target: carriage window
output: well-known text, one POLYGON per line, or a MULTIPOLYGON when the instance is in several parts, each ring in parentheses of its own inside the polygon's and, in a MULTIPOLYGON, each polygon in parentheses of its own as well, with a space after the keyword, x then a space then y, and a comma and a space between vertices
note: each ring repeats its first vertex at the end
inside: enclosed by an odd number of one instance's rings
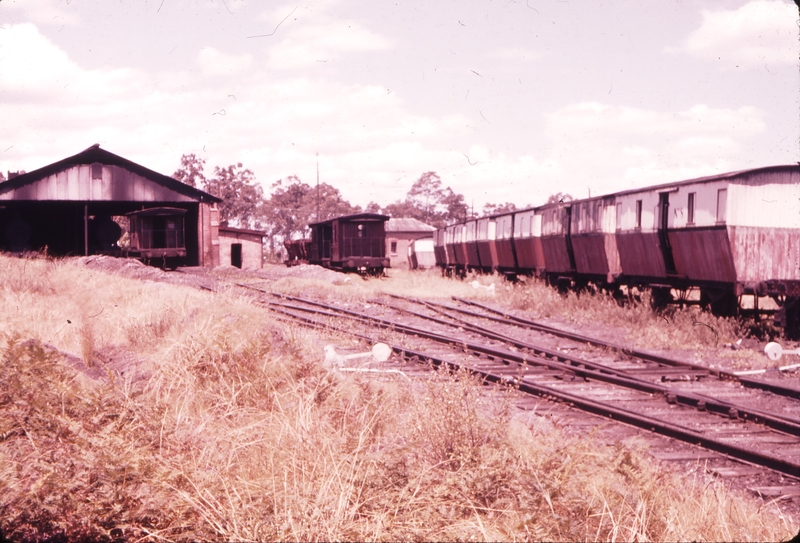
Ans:
POLYGON ((475 239, 476 227, 476 223, 474 222, 470 222, 466 227, 465 241, 474 241, 475 239))
POLYGON ((688 193, 687 214, 687 224, 694 224, 695 199, 696 193, 688 193))
POLYGON ((512 221, 511 216, 507 216, 502 219, 503 223, 502 224, 502 235, 503 239, 510 239, 512 231, 512 221))
POLYGON ((484 220, 478 222, 478 228, 477 238, 480 240, 487 240, 487 231, 488 221, 484 220))
POLYGON ((719 189, 717 196, 717 203, 716 222, 726 222, 727 193, 727 189, 719 189))
POLYGON ((635 227, 637 229, 641 229, 642 225, 642 200, 636 200, 636 207, 635 220, 636 218, 635 227))

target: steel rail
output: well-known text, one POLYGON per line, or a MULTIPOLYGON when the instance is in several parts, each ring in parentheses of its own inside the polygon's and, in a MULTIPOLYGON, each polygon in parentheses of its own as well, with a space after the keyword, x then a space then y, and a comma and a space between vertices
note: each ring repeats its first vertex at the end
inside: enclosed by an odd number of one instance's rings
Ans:
MULTIPOLYGON (((563 353, 527 343, 507 335, 499 334, 490 329, 479 326, 458 317, 449 314, 440 308, 450 309, 479 318, 487 319, 504 324, 512 324, 505 320, 487 316, 446 305, 394 295, 388 296, 422 305, 459 323, 461 328, 490 338, 509 343, 517 347, 544 354, 553 358, 580 366, 593 367, 599 371, 616 375, 639 379, 636 375, 626 370, 619 370, 602 364, 591 362, 563 353)), ((739 376, 718 371, 712 372, 707 367, 675 360, 668 359, 675 364, 665 364, 651 360, 645 360, 665 366, 684 368, 715 376, 722 380, 739 382, 739 376), (728 379, 727 375, 733 375, 734 379, 728 379)), ((766 390, 780 396, 797 399, 798 389, 769 384, 766 390), (791 394, 778 394, 773 388, 791 392, 791 394)), ((397 307, 390 304, 383 304, 387 307, 442 324, 453 326, 452 323, 404 308, 397 307)), ((770 413, 750 407, 746 409, 763 417, 771 417, 781 419, 791 423, 800 424, 798 419, 775 413, 770 413)), ((695 392, 686 392, 703 401, 720 401, 712 396, 695 392)), ((741 408, 736 404, 728 402, 730 408, 741 408)), ((641 358, 629 353, 624 353, 634 358, 641 358)), ((669 386, 674 390, 682 390, 674 386, 669 386)), ((643 379, 644 382, 651 382, 643 379)))
MULTIPOLYGON (((705 448, 733 458, 768 468, 800 480, 800 464, 708 437, 702 433, 625 409, 581 397, 571 393, 532 383, 513 377, 475 367, 446 360, 436 356, 393 345, 392 351, 407 357, 429 362, 435 366, 453 369, 463 369, 481 377, 484 381, 513 387, 525 393, 550 399, 554 398, 588 412, 631 425, 652 432, 705 448)), ((280 304, 269 304, 277 312, 318 326, 331 327, 313 319, 293 314, 280 304)), ((331 313, 305 308, 303 310, 333 317, 331 313)), ((368 337, 358 334, 354 334, 364 338, 368 337)))
MULTIPOLYGON (((592 379, 643 392, 662 395, 669 401, 682 404, 699 410, 752 421, 789 435, 800 436, 800 423, 792 419, 707 396, 694 393, 655 383, 623 373, 619 375, 619 370, 609 371, 608 367, 593 362, 574 359, 567 363, 519 353, 458 339, 410 326, 331 306, 323 303, 287 295, 272 293, 253 287, 249 288, 281 298, 322 308, 326 310, 324 314, 331 317, 336 317, 338 313, 350 316, 365 323, 371 323, 380 327, 418 336, 445 344, 461 346, 465 350, 524 365, 533 365, 570 373, 586 379, 592 379)), ((323 313, 313 309, 269 302, 271 304, 282 306, 301 311, 323 313)), ((523 348, 527 348, 525 342, 516 342, 523 348)), ((498 335, 497 340, 506 341, 502 336, 498 335)))
MULTIPOLYGON (((475 306, 532 329, 553 335, 589 344, 593 346, 611 349, 633 357, 675 367, 687 367, 695 370, 706 371, 710 374, 720 378, 741 383, 745 387, 765 390, 775 394, 800 400, 800 389, 737 375, 733 373, 685 361, 672 359, 641 350, 615 344, 599 339, 563 330, 509 314, 471 300, 453 297, 457 301, 469 305, 475 306)), ((450 309, 472 315, 488 318, 459 308, 444 306, 450 309)), ((422 302, 428 304, 433 302, 422 302)))

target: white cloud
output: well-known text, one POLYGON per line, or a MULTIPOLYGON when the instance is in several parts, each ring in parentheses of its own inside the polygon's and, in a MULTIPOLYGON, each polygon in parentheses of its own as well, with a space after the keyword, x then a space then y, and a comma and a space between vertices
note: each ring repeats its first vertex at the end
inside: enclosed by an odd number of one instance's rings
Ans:
POLYGON ((684 179, 735 169, 745 146, 766 131, 765 113, 753 107, 743 107, 736 109, 714 108, 701 104, 679 112, 656 111, 589 102, 568 105, 547 115, 547 131, 553 141, 552 158, 560 164, 559 175, 565 182, 565 191, 577 197, 586 197, 590 189, 595 194, 655 183, 684 179))
POLYGON ((699 58, 717 61, 724 61, 726 67, 760 67, 779 64, 796 64, 798 60, 798 8, 791 2, 780 0, 754 0, 735 10, 702 10, 703 21, 700 27, 687 38, 681 47, 670 51, 682 51, 699 58))
POLYGON ((545 57, 544 53, 538 51, 526 49, 510 47, 506 47, 488 52, 486 58, 499 60, 525 63, 539 60, 545 57))
POLYGON ((259 18, 275 26, 268 31, 273 34, 270 39, 279 40, 276 44, 269 47, 269 66, 278 69, 301 69, 316 65, 319 62, 331 62, 339 59, 345 54, 384 50, 392 46, 391 40, 363 26, 354 20, 338 18, 327 13, 337 2, 322 2, 312 7, 306 7, 301 10, 292 9, 288 6, 262 13, 259 18))
POLYGON ((660 112, 623 106, 615 106, 594 102, 585 102, 569 105, 548 115, 551 132, 557 139, 561 133, 568 132, 572 134, 602 134, 606 137, 616 137, 623 135, 646 137, 655 135, 673 137, 681 134, 733 132, 741 136, 755 134, 765 130, 764 113, 755 108, 747 106, 736 109, 719 109, 700 104, 682 112, 660 112))
POLYGON ((135 75, 133 70, 126 69, 100 70, 83 70, 77 65, 60 49, 41 34, 35 25, 28 23, 6 27, 0 36, 0 92, 4 100, 13 103, 49 100, 62 100, 71 96, 81 96, 83 100, 99 100, 125 92, 134 83, 135 75))
POLYGON ((55 2, 52 0, 23 0, 25 1, 7 2, 2 5, 2 9, 7 9, 22 12, 26 20, 29 20, 39 24, 59 26, 66 25, 76 25, 80 23, 80 19, 76 13, 74 7, 69 6, 70 2, 64 1, 55 2))
POLYGON ((250 68, 252 64, 252 56, 248 54, 240 55, 231 55, 223 53, 212 47, 205 47, 198 53, 197 62, 205 76, 229 75, 236 72, 243 72, 250 68))

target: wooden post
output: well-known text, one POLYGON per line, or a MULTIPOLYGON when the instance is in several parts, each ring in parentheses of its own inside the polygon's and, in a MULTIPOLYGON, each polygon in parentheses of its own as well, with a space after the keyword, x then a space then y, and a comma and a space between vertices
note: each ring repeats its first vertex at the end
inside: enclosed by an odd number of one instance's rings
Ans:
POLYGON ((84 256, 88 256, 89 254, 88 228, 88 203, 84 205, 84 256))

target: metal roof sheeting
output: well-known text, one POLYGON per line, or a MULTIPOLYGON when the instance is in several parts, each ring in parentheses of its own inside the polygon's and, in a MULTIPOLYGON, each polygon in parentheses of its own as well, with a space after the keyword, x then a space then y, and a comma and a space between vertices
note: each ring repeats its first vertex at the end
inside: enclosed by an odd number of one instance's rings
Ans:
POLYGON ((95 144, 80 153, 27 173, 16 176, 0 184, 0 199, 6 200, 101 201, 180 201, 221 202, 219 198, 105 150, 95 144))
POLYGON ((435 231, 437 229, 414 218, 390 218, 385 227, 386 232, 422 232, 426 233, 435 231))

